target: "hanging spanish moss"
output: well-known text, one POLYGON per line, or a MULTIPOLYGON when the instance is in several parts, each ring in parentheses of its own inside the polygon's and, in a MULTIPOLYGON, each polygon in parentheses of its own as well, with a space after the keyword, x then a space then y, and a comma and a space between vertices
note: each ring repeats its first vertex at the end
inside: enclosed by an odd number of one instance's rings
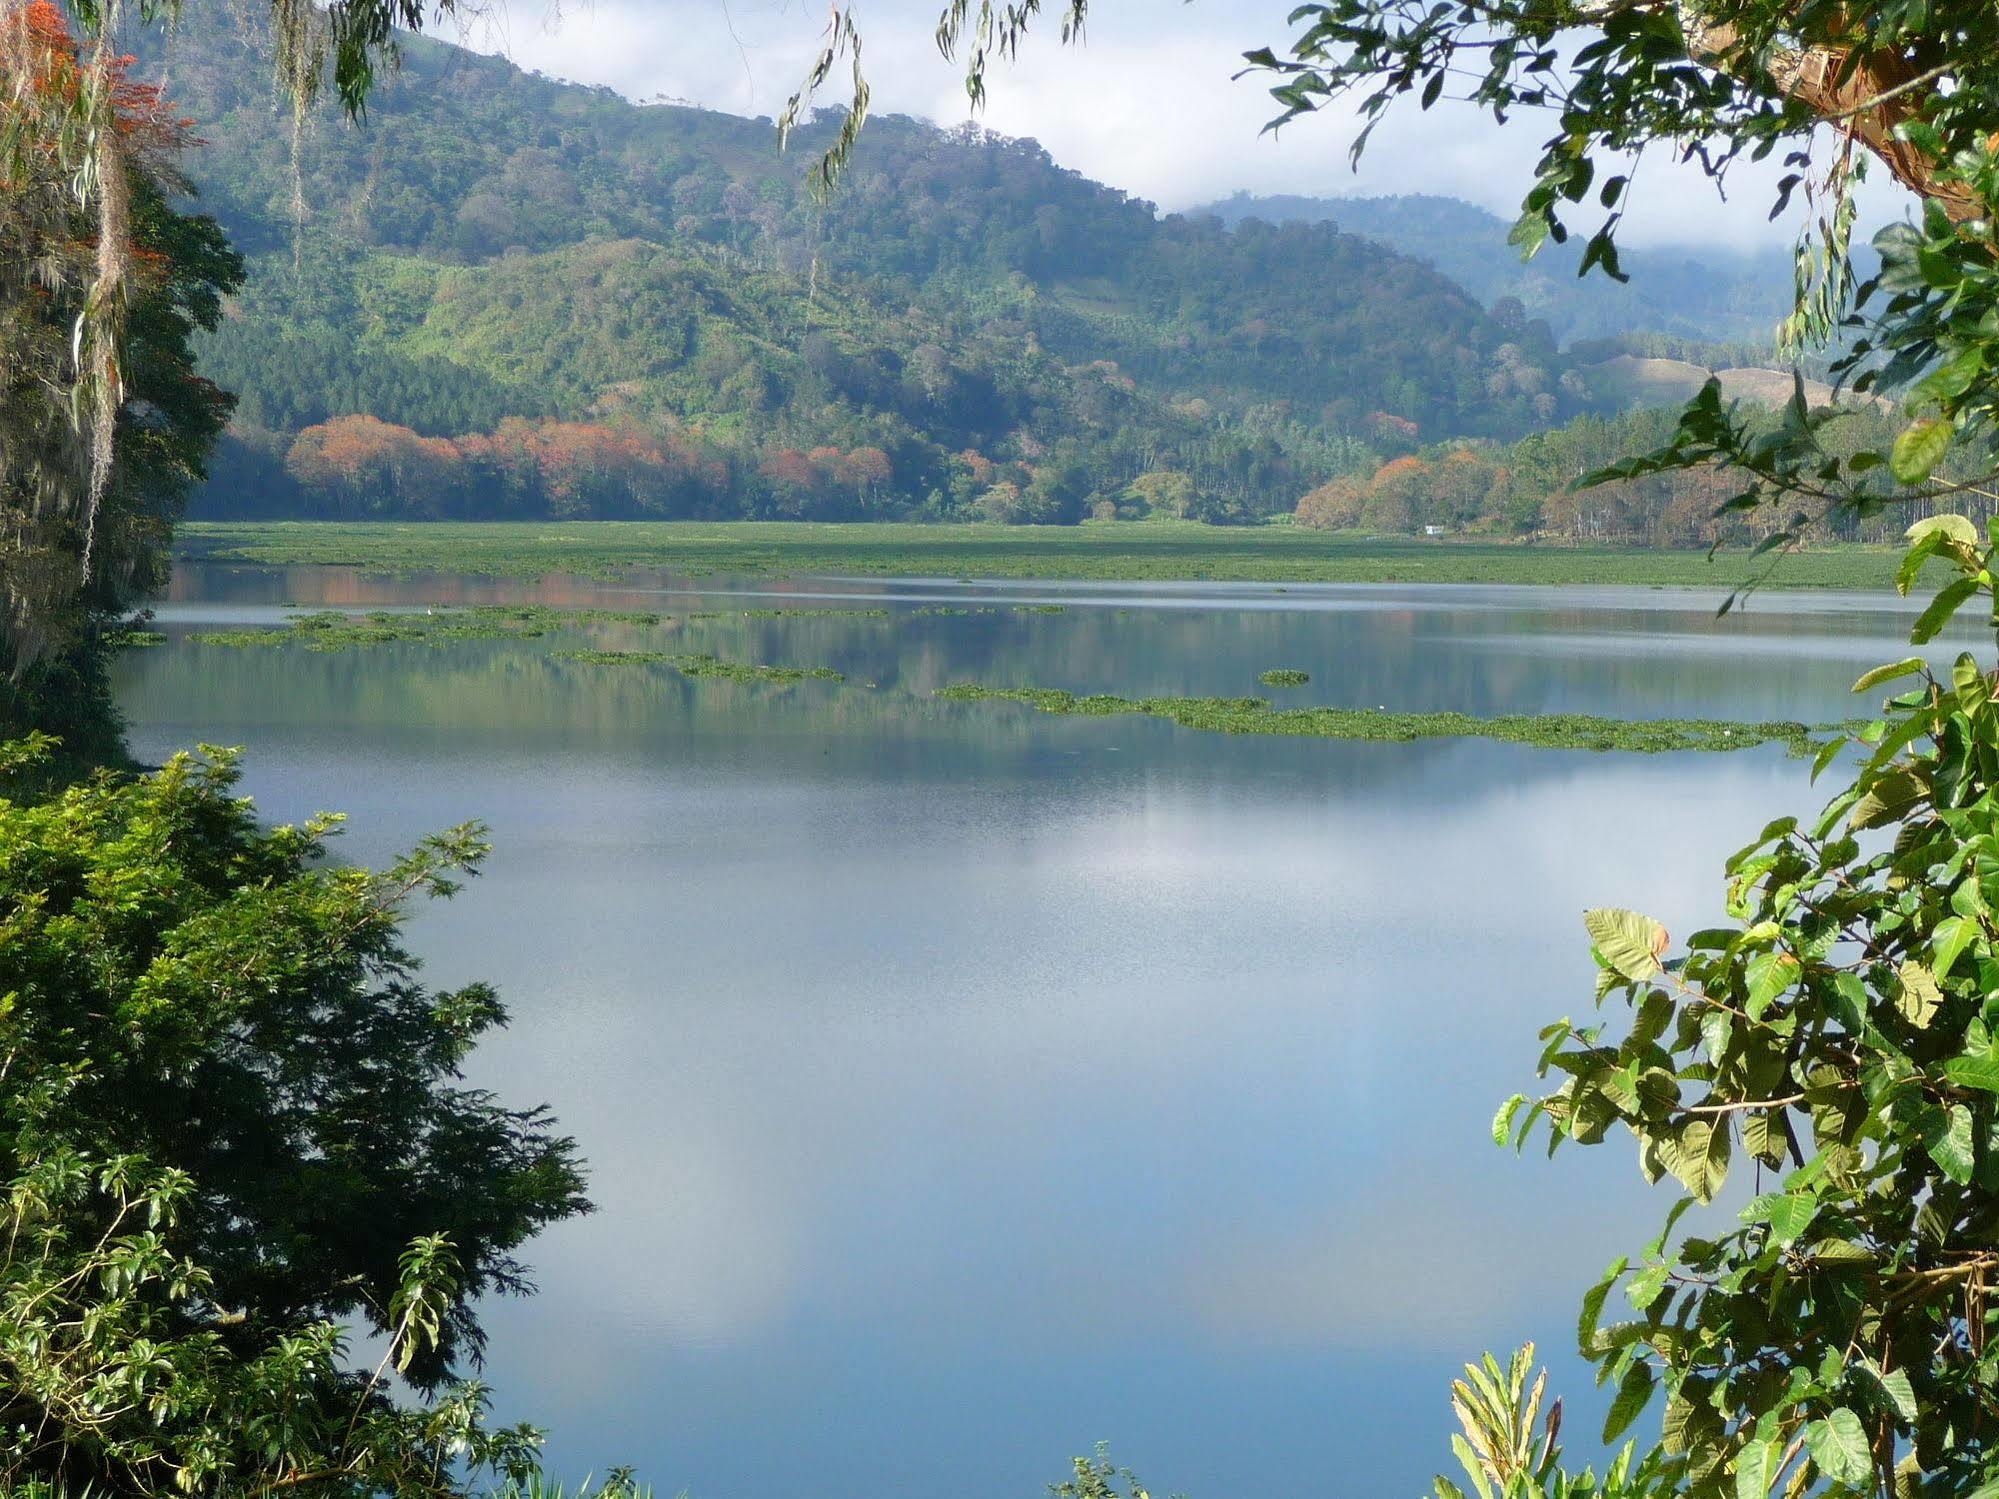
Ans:
MULTIPOLYGON (((129 552, 136 533, 126 525, 119 546, 105 545, 110 502, 119 494, 134 391, 127 341, 132 307, 173 270, 135 228, 135 205, 183 189, 172 161, 187 139, 186 123, 171 118, 158 89, 132 83, 120 46, 121 25, 173 20, 180 0, 0 0, 0 401, 0 681, 18 684, 38 660, 74 645, 144 570, 129 552)), ((328 76, 349 114, 359 113, 380 59, 393 57, 394 26, 421 27, 426 18, 422 0, 339 0, 324 10, 312 0, 268 0, 275 37, 274 84, 291 108, 295 220, 302 225, 306 207, 299 161, 310 105, 328 76)), ((161 549, 169 520, 156 500, 135 503, 146 518, 145 545, 161 549)), ((210 268, 232 284, 229 253, 217 235, 210 268)), ((129 488, 157 487, 150 472, 129 488)), ((440 0, 436 14, 451 13, 454 0, 440 0)))
POLYGON ((79 60, 59 13, 47 4, 0 0, 0 71, 7 107, 0 131, 0 412, 0 626, 4 626, 5 666, 15 680, 56 641, 62 631, 63 605, 83 584, 96 504, 111 476, 109 427, 115 425, 117 394, 102 387, 103 377, 116 378, 115 342, 126 263, 122 252, 101 243, 123 223, 123 173, 116 127, 107 128, 114 92, 102 48, 79 60))

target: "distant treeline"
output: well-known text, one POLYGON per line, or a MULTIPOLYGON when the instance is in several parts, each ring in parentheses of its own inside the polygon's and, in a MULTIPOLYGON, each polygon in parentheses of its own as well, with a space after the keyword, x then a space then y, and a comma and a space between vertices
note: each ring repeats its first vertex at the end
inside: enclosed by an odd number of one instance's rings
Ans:
MULTIPOLYGON (((969 448, 945 455, 869 444, 800 446, 747 440, 739 430, 655 432, 638 425, 504 418, 492 432, 443 439, 365 416, 340 416, 291 436, 252 429, 234 432, 220 454, 202 516, 346 519, 759 519, 980 521, 1047 524, 1163 517, 1242 525, 1293 512, 1300 526, 1377 532, 1553 536, 1581 543, 1691 544, 1746 534, 1752 523, 1718 521, 1714 512, 1740 485, 1740 477, 1709 467, 1580 488, 1582 476, 1669 441, 1678 412, 1649 408, 1608 416, 1587 415, 1512 443, 1467 440, 1413 449, 1404 430, 1385 428, 1377 445, 1352 445, 1320 476, 1301 479, 1263 506, 1168 459, 1151 463, 1116 446, 1059 442, 1027 459, 1001 459, 969 448)), ((1841 453, 1893 441, 1894 418, 1874 408, 1854 408, 1824 430, 1829 447, 1841 453)), ((1865 531, 1880 540, 1912 518, 1900 510, 1865 531)), ((1275 466, 1265 479, 1281 486, 1286 474, 1275 466)))
MULTIPOLYGON (((1789 522, 1784 514, 1717 514, 1745 486, 1742 473, 1709 465, 1583 487, 1578 481, 1625 458, 1664 447, 1677 427, 1678 409, 1642 409, 1606 417, 1589 415, 1509 444, 1465 442, 1441 444, 1391 458, 1371 470, 1340 474, 1304 494, 1295 510, 1295 523, 1312 528, 1397 533, 1439 529, 1448 534, 1544 535, 1583 544, 1624 543, 1676 547, 1760 535, 1789 522)), ((1843 457, 1891 445, 1903 422, 1891 411, 1856 404, 1820 430, 1827 453, 1843 457)), ((1937 508, 1936 501, 1916 496, 1865 522, 1844 515, 1819 524, 1820 531, 1845 539, 1888 541, 1937 508)), ((1946 507, 1982 520, 1992 515, 1992 500, 1956 494, 1946 507)), ((1951 460, 1967 474, 1977 471, 1984 458, 1970 451, 1951 460)), ((1775 412, 1758 418, 1775 424, 1775 412)))
POLYGON ((258 429, 233 430, 212 466, 202 518, 289 516, 322 519, 923 519, 1055 524, 1076 522, 1088 514, 1164 515, 1221 522, 1260 518, 1239 496, 1202 487, 1186 472, 1156 468, 1125 475, 1110 465, 1116 456, 1061 443, 1029 460, 998 460, 969 449, 937 458, 918 452, 903 462, 878 445, 760 446, 706 434, 656 434, 637 426, 506 417, 492 433, 435 438, 369 416, 341 416, 289 435, 258 429))

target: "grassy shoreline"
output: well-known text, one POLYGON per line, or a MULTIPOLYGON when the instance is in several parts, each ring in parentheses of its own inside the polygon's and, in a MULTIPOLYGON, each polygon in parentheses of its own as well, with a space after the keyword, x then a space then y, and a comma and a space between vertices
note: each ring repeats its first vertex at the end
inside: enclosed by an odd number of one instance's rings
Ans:
MULTIPOLYGON (((771 522, 394 522, 188 522, 177 537, 176 556, 187 560, 269 565, 345 566, 386 573, 438 571, 504 577, 567 574, 609 578, 638 568, 674 574, 823 575, 1125 581, 1193 581, 1678 586, 1728 591, 1759 567, 1742 553, 1558 547, 1487 541, 1425 541, 1317 532, 1292 527, 1220 528, 1181 522, 1100 523, 1063 527, 771 522)), ((1792 589, 1888 590, 1897 551, 1851 544, 1785 558, 1765 587, 1792 589)))

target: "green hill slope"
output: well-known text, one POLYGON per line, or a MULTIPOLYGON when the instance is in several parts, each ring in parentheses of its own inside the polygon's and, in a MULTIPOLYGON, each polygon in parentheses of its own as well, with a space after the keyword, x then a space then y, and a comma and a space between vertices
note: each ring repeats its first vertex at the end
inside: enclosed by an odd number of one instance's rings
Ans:
POLYGON ((255 33, 217 27, 190 13, 164 53, 143 59, 209 141, 192 166, 203 201, 254 259, 253 285, 206 351, 211 374, 245 394, 241 423, 263 466, 234 455, 222 483, 277 488, 291 433, 338 417, 362 414, 433 439, 493 431, 507 417, 617 425, 700 446, 752 513, 961 513, 996 486, 1041 487, 1034 504, 1061 515, 1116 498, 1142 473, 1191 474, 1197 503, 1220 515, 1287 507, 1305 487, 1381 453, 1453 435, 1511 436, 1577 411, 1591 399, 1544 333, 1498 318, 1432 267, 1326 225, 1223 227, 1210 219, 1169 216, 1057 166, 1037 144, 892 117, 872 120, 842 191, 824 203, 808 187, 818 140, 780 153, 771 123, 680 107, 644 106, 434 42, 416 41, 358 129, 322 111, 297 143, 306 228, 294 228, 291 128, 273 101, 255 33), (822 447, 886 452, 892 478, 800 497, 758 478, 822 447))

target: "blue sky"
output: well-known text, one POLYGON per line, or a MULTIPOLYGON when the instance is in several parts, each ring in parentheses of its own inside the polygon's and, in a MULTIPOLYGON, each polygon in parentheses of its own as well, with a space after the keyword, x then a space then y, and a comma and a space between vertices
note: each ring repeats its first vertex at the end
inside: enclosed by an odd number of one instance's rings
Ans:
MULTIPOLYGON (((1265 79, 1234 79, 1244 50, 1283 41, 1285 5, 1229 0, 1097 0, 1083 47, 1060 47, 1052 19, 1017 64, 999 68, 981 121, 991 128, 1040 140, 1064 164, 1173 210, 1194 206, 1239 190, 1324 196, 1428 191, 1466 198, 1510 217, 1525 189, 1547 120, 1527 113, 1503 130, 1470 108, 1443 104, 1425 116, 1410 104, 1377 133, 1357 174, 1348 165, 1351 118, 1331 113, 1296 123, 1274 138, 1259 131, 1273 111, 1265 79)), ((552 16, 527 0, 474 25, 468 42, 558 76, 612 87, 635 99, 662 95, 748 115, 778 114, 815 53, 826 12, 795 0, 594 0, 552 16)), ((1797 214, 1773 226, 1766 219, 1778 167, 1740 172, 1724 202, 1696 170, 1649 157, 1624 237, 1632 244, 1723 244, 1742 248, 1788 244, 1796 234, 1797 214)), ((959 74, 930 41, 936 13, 932 0, 858 0, 875 108, 952 123, 969 115, 959 74)), ((1880 222, 1901 212, 1896 191, 1878 182, 1867 189, 1865 221, 1880 222)), ((830 103, 844 98, 838 74, 825 94, 830 103)))

